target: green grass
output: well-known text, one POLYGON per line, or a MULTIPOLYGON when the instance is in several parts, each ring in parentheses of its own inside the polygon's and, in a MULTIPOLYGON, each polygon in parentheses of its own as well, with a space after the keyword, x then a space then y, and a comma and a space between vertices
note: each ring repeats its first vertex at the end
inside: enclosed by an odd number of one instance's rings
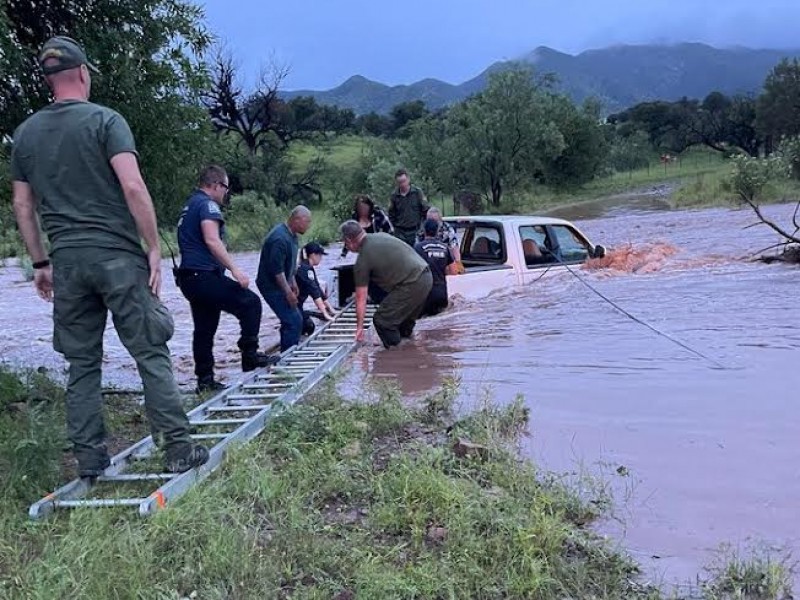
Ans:
POLYGON ((780 551, 758 544, 743 548, 736 548, 725 544, 719 549, 716 560, 707 568, 711 577, 701 585, 705 600, 764 600, 792 598, 792 571, 790 554, 786 551, 780 551))
POLYGON ((307 141, 301 141, 296 143, 291 147, 290 154, 295 171, 303 171, 312 160, 320 156, 324 158, 329 168, 342 171, 355 168, 365 147, 366 138, 350 135, 341 135, 328 140, 311 142, 307 141))
MULTIPOLYGON (((726 163, 725 167, 708 173, 700 173, 686 179, 672 196, 671 201, 676 208, 692 208, 712 206, 734 206, 738 201, 729 181, 732 165, 726 163)), ((793 179, 787 179, 779 181, 775 181, 766 187, 760 201, 764 203, 787 202, 797 202, 800 198, 800 181, 793 179)))
MULTIPOLYGON (((449 381, 438 393, 411 407, 390 384, 377 384, 354 403, 339 398, 331 381, 305 403, 281 413, 255 441, 230 453, 221 471, 148 521, 122 510, 61 512, 43 523, 26 520, 26 506, 63 477, 63 415, 58 408, 64 393, 41 373, 24 375, 0 368, 0 594, 0 598, 157 598, 436 599, 440 598, 635 599, 663 597, 656 589, 637 583, 637 565, 584 525, 597 517, 601 503, 541 472, 514 452, 530 418, 521 397, 503 407, 487 399, 476 410, 455 421, 452 408, 458 383, 449 381), (30 409, 45 396, 51 409, 32 418, 30 409), (472 450, 459 457, 454 448, 469 442, 472 450)), ((722 564, 703 588, 705 598, 777 599, 789 587, 786 567, 762 556, 753 559, 736 557, 722 564)), ((109 420, 112 429, 141 427, 121 396, 108 402, 121 417, 109 420)))
MULTIPOLYGON (((540 482, 532 465, 519 462, 507 446, 524 426, 527 416, 518 406, 485 408, 454 425, 458 435, 486 444, 488 456, 459 459, 452 453, 447 389, 419 409, 406 406, 395 389, 381 389, 372 401, 356 404, 341 401, 330 386, 308 403, 285 412, 256 441, 232 454, 222 472, 149 521, 122 511, 75 511, 38 524, 25 521, 25 506, 55 482, 37 477, 37 485, 4 496, 0 516, 0 596, 11 598, 418 598, 596 597, 601 598, 656 598, 655 592, 630 582, 636 571, 634 564, 576 522, 571 492, 540 482)), ((25 396, 26 384, 11 384, 16 398, 25 396)), ((45 462, 58 465, 54 455, 45 462)))

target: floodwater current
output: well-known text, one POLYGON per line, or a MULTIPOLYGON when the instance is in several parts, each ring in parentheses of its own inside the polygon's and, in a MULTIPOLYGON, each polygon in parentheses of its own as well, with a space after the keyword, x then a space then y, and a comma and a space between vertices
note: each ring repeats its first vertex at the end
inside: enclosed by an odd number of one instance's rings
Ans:
MULTIPOLYGON (((778 241, 766 227, 746 227, 756 220, 749 211, 728 209, 664 211, 662 202, 622 202, 618 205, 595 203, 564 208, 559 214, 574 221, 591 239, 612 249, 601 263, 575 272, 594 288, 638 318, 708 356, 713 362, 699 357, 619 313, 569 272, 478 300, 458 300, 442 315, 420 321, 414 340, 397 350, 384 351, 371 342, 361 347, 350 360, 347 389, 352 391, 365 376, 395 378, 405 394, 418 397, 436 389, 446 377, 457 375, 461 382, 461 403, 467 406, 488 392, 501 403, 521 394, 531 410, 530 434, 522 450, 543 468, 555 472, 600 473, 618 493, 617 517, 601 524, 599 529, 617 539, 642 564, 649 579, 676 584, 694 579, 722 542, 737 545, 760 541, 789 550, 800 551, 800 524, 795 503, 800 496, 800 400, 800 269, 792 266, 749 261, 750 255, 778 241)), ((17 267, 0 268, 0 358, 3 362, 64 372, 64 361, 52 349, 51 306, 37 298, 17 267)), ((187 390, 193 386, 189 306, 169 280, 165 281, 164 300, 175 316, 177 333, 170 344, 179 381, 187 390)), ((104 384, 122 388, 139 387, 135 367, 109 326, 105 343, 104 384)), ((237 325, 231 316, 223 316, 216 344, 219 375, 231 382, 238 377, 237 325)), ((261 340, 266 346, 277 341, 276 320, 265 304, 261 340)), ((790 222, 793 207, 781 205, 767 208, 768 217, 790 222)), ((258 254, 241 254, 236 261, 254 278, 258 254)), ((334 249, 319 269, 321 275, 338 260, 334 249)))

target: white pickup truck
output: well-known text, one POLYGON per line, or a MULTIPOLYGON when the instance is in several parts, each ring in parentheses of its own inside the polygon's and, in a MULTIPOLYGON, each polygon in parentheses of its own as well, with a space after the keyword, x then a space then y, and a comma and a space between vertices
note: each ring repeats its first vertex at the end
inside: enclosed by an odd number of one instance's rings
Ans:
POLYGON ((541 279, 545 270, 549 273, 565 270, 565 265, 581 264, 590 258, 605 256, 605 248, 599 245, 595 246, 575 225, 566 220, 535 216, 470 216, 445 219, 457 232, 465 274, 447 276, 448 290, 450 296, 458 295, 469 298, 481 297, 495 290, 527 285, 541 279))
MULTIPOLYGON (((460 275, 447 275, 448 290, 450 297, 480 298, 496 290, 528 285, 543 278, 543 274, 565 270, 565 265, 583 264, 587 259, 605 256, 605 247, 593 245, 575 225, 566 220, 535 216, 469 216, 444 219, 456 230, 465 272, 460 275)), ((343 307, 354 292, 352 265, 341 265, 334 268, 330 296, 333 302, 343 307)))

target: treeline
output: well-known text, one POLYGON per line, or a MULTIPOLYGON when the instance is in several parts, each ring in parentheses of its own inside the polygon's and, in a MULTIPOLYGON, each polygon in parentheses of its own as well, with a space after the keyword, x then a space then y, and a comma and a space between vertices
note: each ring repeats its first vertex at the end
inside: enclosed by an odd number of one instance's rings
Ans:
POLYGON ((729 97, 719 92, 712 92, 701 100, 684 98, 675 102, 658 101, 641 103, 617 114, 608 116, 608 123, 615 127, 615 135, 623 140, 644 134, 650 145, 678 154, 691 147, 701 145, 722 153, 742 152, 752 157, 773 153, 782 140, 800 134, 800 67, 797 60, 790 61, 786 59, 779 63, 767 77, 761 94, 757 96, 734 95, 729 97))

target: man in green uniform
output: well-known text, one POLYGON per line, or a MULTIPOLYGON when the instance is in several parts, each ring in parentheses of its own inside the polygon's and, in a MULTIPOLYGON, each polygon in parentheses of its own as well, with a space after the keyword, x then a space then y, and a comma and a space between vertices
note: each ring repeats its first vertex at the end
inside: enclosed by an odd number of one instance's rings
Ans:
POLYGON ((357 221, 346 221, 340 228, 343 241, 349 252, 359 253, 354 268, 355 292, 357 322, 356 341, 363 341, 368 287, 372 281, 387 293, 373 317, 374 328, 386 348, 398 345, 402 338, 410 337, 432 287, 432 276, 428 264, 409 245, 386 233, 366 234, 357 221))
POLYGON ((405 169, 401 169, 396 172, 395 177, 397 187, 390 200, 389 213, 389 218, 394 227, 394 235, 405 242, 413 248, 417 241, 417 233, 426 217, 429 206, 422 191, 417 187, 411 185, 409 175, 405 169))
POLYGON ((188 419, 182 405, 166 343, 175 331, 172 317, 158 299, 161 285, 161 261, 156 219, 152 201, 139 170, 134 139, 124 118, 113 110, 88 102, 93 68, 79 44, 68 37, 55 37, 46 42, 38 59, 55 101, 30 117, 14 132, 12 158, 13 200, 18 226, 33 262, 35 286, 43 300, 53 301, 54 347, 70 363, 66 398, 67 430, 82 477, 98 477, 109 464, 101 394, 101 367, 103 355, 103 336, 109 309, 120 339, 135 360, 143 382, 146 412, 154 438, 164 449, 166 470, 179 473, 206 463, 209 451, 191 441, 188 419), (50 243, 51 266, 39 232, 37 212, 50 243), (143 238, 148 250, 145 255, 139 236, 143 238))

